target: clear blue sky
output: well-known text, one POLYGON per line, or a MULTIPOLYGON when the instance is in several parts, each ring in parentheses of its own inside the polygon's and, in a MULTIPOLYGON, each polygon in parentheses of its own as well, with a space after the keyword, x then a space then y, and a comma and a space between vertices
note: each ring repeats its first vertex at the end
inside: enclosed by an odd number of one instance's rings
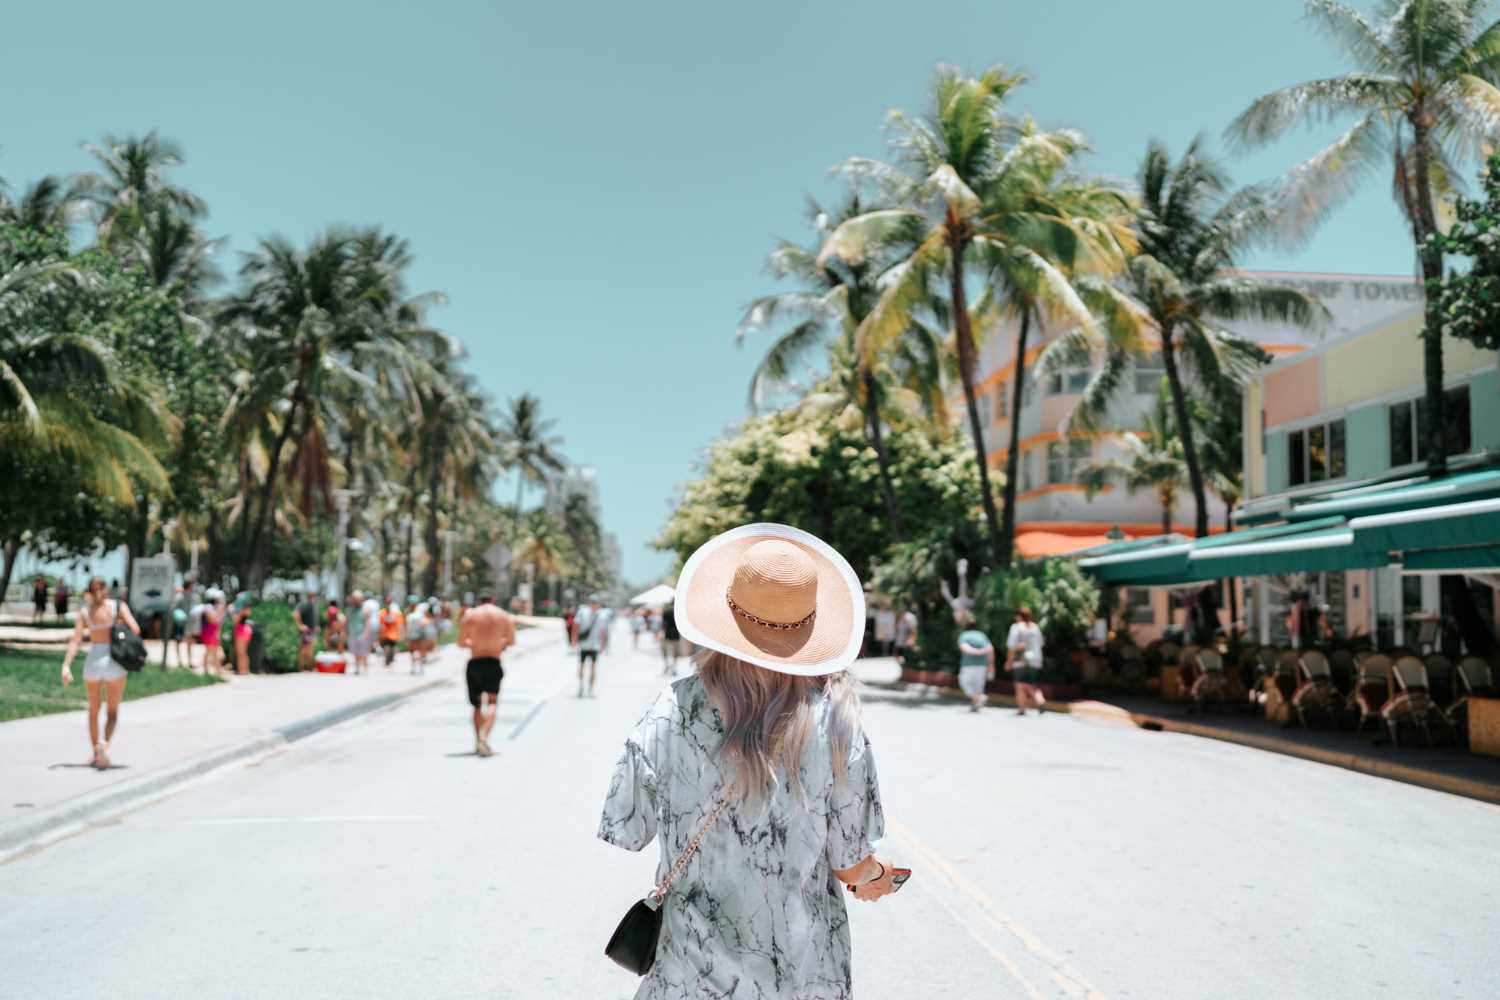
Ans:
MULTIPOLYGON (((378 223, 411 239, 417 255, 413 289, 442 289, 451 299, 433 318, 466 342, 473 369, 499 402, 524 390, 538 394, 566 440, 566 455, 599 471, 606 526, 621 536, 627 576, 645 582, 669 562, 648 545, 706 444, 742 415, 753 351, 736 351, 732 336, 743 303, 773 287, 759 269, 774 236, 803 237, 802 195, 832 195, 826 168, 850 154, 882 154, 884 112, 893 107, 921 110, 937 62, 977 69, 1001 61, 1034 75, 1014 103, 1048 126, 1077 126, 1095 141, 1094 169, 1129 177, 1150 135, 1179 148, 1199 130, 1218 143, 1224 123, 1264 90, 1341 70, 1335 50, 1303 24, 1299 0, 1240 4, 1147 0, 1133 4, 897 3, 823 4, 780 0, 740 6, 679 2, 580 4, 275 0, 236 6, 169 0, 116 4, 52 0, 0 8, 0 174, 17 187, 46 172, 69 173, 89 165, 79 141, 155 128, 183 144, 189 160, 178 179, 209 201, 208 232, 230 237, 226 268, 259 236, 278 232, 301 240, 329 223, 378 223)), ((1299 254, 1263 254, 1250 264, 1290 269, 1409 274, 1413 253, 1380 175, 1299 254)), ((1272 176, 1335 134, 1334 127, 1231 162, 1240 182, 1272 176)))

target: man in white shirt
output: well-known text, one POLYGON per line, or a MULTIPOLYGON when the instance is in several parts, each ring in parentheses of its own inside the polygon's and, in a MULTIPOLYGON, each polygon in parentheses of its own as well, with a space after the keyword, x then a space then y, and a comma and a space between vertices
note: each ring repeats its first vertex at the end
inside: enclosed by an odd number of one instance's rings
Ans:
POLYGON ((575 620, 576 644, 579 651, 579 682, 578 697, 585 697, 585 668, 587 668, 587 696, 593 697, 599 653, 607 643, 607 634, 613 613, 603 607, 600 595, 590 596, 588 607, 581 610, 575 620))

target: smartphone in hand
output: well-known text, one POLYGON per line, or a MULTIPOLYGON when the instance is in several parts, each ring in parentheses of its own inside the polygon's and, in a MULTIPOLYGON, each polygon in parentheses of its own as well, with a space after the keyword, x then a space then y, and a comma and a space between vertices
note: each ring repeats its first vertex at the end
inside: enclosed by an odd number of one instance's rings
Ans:
MULTIPOLYGON (((908 868, 891 867, 889 870, 892 882, 892 893, 896 892, 900 890, 912 875, 912 870, 908 868)), ((856 889, 856 885, 846 884, 847 891, 852 892, 856 889)))

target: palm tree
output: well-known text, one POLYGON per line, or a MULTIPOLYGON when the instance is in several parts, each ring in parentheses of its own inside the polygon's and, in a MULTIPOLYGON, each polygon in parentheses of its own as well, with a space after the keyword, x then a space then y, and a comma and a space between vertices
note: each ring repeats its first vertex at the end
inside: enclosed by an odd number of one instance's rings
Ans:
POLYGON ((1433 238, 1439 232, 1438 201, 1459 186, 1455 160, 1471 158, 1494 143, 1500 126, 1500 23, 1482 24, 1486 0, 1381 0, 1373 22, 1348 6, 1329 0, 1308 0, 1307 15, 1334 39, 1357 69, 1332 77, 1296 84, 1260 97, 1228 127, 1229 135, 1249 146, 1277 139, 1298 122, 1317 123, 1353 114, 1358 119, 1329 146, 1290 172, 1282 192, 1283 220, 1291 237, 1302 237, 1384 157, 1390 157, 1395 197, 1410 226, 1427 289, 1424 341, 1426 400, 1426 450, 1431 473, 1446 469, 1441 308, 1431 286, 1443 276, 1443 255, 1433 238))
POLYGON ((1138 176, 1140 201, 1134 225, 1140 249, 1128 262, 1122 285, 1133 302, 1117 302, 1107 322, 1073 332, 1051 345, 1040 366, 1048 372, 1102 355, 1105 361, 1073 413, 1072 424, 1096 430, 1108 404, 1118 390, 1130 358, 1143 356, 1148 337, 1158 341, 1196 507, 1194 532, 1201 537, 1209 533, 1207 488, 1190 411, 1193 405, 1190 389, 1216 386, 1221 380, 1239 386, 1268 359, 1258 344, 1223 327, 1221 321, 1270 320, 1314 329, 1326 319, 1327 311, 1316 299, 1291 286, 1253 281, 1233 273, 1239 257, 1267 230, 1268 208, 1263 192, 1253 188, 1230 194, 1224 170, 1203 154, 1196 139, 1174 167, 1163 145, 1150 142, 1138 176))
POLYGON ((67 190, 63 181, 54 176, 48 175, 30 185, 17 200, 12 200, 6 195, 4 182, 0 179, 0 222, 31 230, 66 229, 74 202, 67 190))
POLYGON ((1006 115, 1003 99, 1026 78, 997 67, 974 79, 940 66, 935 86, 935 111, 924 120, 891 113, 901 167, 858 158, 844 163, 844 172, 875 181, 897 207, 875 209, 840 224, 829 237, 819 258, 835 257, 856 265, 893 240, 909 242, 913 249, 885 275, 881 296, 859 328, 861 351, 878 355, 911 325, 914 313, 932 302, 928 285, 935 274, 947 272, 947 309, 952 318, 958 365, 981 481, 981 496, 992 553, 1003 566, 1009 563, 1012 545, 1001 529, 990 485, 985 443, 974 385, 978 346, 968 300, 966 268, 971 265, 1006 289, 1022 289, 1059 320, 1090 327, 1094 320, 1070 283, 1069 270, 1116 269, 1128 234, 1113 221, 1123 207, 1110 196, 1073 197, 1073 186, 1057 184, 1070 158, 1083 147, 1082 138, 1071 132, 1043 133, 1006 115))
POLYGON ((450 371, 442 381, 429 385, 421 392, 422 402, 419 418, 419 436, 424 443, 419 459, 427 470, 428 515, 424 543, 429 556, 423 582, 424 593, 435 594, 438 586, 439 514, 444 494, 448 493, 450 518, 455 517, 460 499, 471 499, 482 494, 493 480, 498 451, 495 432, 489 421, 488 402, 475 386, 471 377, 450 371))
POLYGON ((566 464, 558 451, 562 444, 562 438, 550 432, 556 421, 541 418, 539 399, 527 393, 510 400, 499 431, 503 464, 517 472, 517 489, 514 519, 514 533, 516 540, 520 540, 523 496, 526 482, 543 483, 549 473, 562 471, 566 464))
POLYGON ((194 220, 206 214, 206 204, 194 194, 167 182, 167 171, 184 163, 181 148, 173 141, 162 138, 153 130, 144 136, 106 137, 102 145, 84 143, 82 148, 97 160, 101 170, 78 175, 74 180, 70 197, 93 207, 100 245, 113 246, 144 225, 147 218, 161 207, 181 219, 194 220))
POLYGON ((902 540, 904 533, 883 436, 883 424, 890 416, 890 403, 909 416, 923 403, 937 403, 934 414, 946 414, 938 383, 940 346, 928 327, 913 321, 896 346, 896 371, 905 376, 906 385, 893 384, 890 360, 857 350, 856 334, 880 296, 880 280, 888 265, 900 259, 896 245, 854 263, 819 255, 822 243, 843 222, 861 215, 867 210, 856 193, 832 216, 814 201, 809 206, 820 246, 806 247, 782 240, 767 258, 766 269, 776 278, 795 277, 803 288, 758 298, 748 306, 735 335, 741 345, 750 333, 773 326, 783 319, 796 322, 776 335, 753 373, 748 396, 752 410, 760 410, 772 394, 788 386, 793 373, 804 366, 819 346, 829 361, 830 375, 812 401, 826 412, 841 413, 850 405, 860 416, 864 433, 876 455, 882 494, 894 538, 902 540))
POLYGON ((1151 412, 1144 417, 1142 433, 1124 432, 1112 436, 1126 452, 1126 459, 1098 458, 1083 464, 1077 472, 1077 479, 1085 488, 1090 501, 1107 485, 1118 480, 1130 495, 1148 489, 1155 492, 1161 506, 1162 534, 1170 534, 1178 495, 1190 483, 1181 435, 1176 433, 1170 390, 1164 381, 1151 412))

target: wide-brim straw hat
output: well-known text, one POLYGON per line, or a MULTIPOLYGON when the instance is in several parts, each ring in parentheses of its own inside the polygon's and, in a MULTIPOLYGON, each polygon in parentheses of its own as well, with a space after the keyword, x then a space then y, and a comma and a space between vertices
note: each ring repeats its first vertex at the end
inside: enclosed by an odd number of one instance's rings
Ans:
POLYGON ((865 626, 865 601, 860 582, 849 563, 825 542, 810 533, 783 524, 759 523, 735 528, 708 541, 689 558, 678 579, 674 610, 680 634, 698 645, 774 671, 801 676, 822 676, 846 669, 859 654, 865 626))

